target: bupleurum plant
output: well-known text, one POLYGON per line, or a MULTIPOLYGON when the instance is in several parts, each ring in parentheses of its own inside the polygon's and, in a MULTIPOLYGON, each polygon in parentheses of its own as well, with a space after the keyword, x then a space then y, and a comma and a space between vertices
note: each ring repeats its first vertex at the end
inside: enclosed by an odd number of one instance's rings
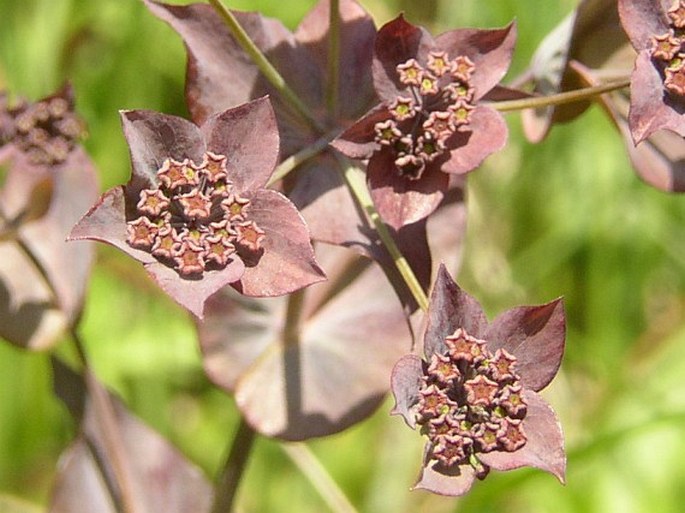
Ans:
MULTIPOLYGON (((644 166, 644 148, 651 152, 646 181, 665 190, 685 190, 685 0, 582 0, 571 18, 544 43, 530 70, 504 86, 517 35, 515 23, 496 29, 456 28, 435 36, 400 13, 377 30, 371 15, 355 0, 320 0, 293 31, 263 14, 230 11, 219 0, 179 5, 143 0, 145 7, 181 35, 188 59, 184 95, 191 120, 146 109, 119 112, 131 160, 131 180, 98 196, 94 170, 79 142, 85 132, 70 85, 34 103, 0 94, 0 163, 4 165, 0 193, 0 335, 15 345, 33 350, 53 348, 65 336, 75 344, 68 358, 55 351, 52 363, 53 387, 79 425, 76 441, 65 451, 50 498, 49 513, 211 513, 234 511, 236 492, 257 435, 284 441, 299 441, 335 434, 371 416, 392 391, 394 409, 425 443, 415 488, 460 497, 491 473, 527 466, 542 469, 564 482, 566 475, 565 443, 557 414, 540 394, 558 374, 566 342, 566 318, 563 301, 510 308, 489 322, 478 300, 458 286, 447 269, 456 270, 464 236, 466 175, 507 144, 509 130, 500 112, 525 109, 543 113, 536 142, 557 122, 574 120, 598 97, 629 141, 634 165, 644 166), (213 483, 165 439, 142 423, 97 378, 80 334, 93 245, 65 243, 65 239, 106 242, 140 263, 161 290, 193 315, 204 382, 232 395, 239 424, 213 483), (627 35, 637 55, 631 77, 600 84, 614 51, 629 49, 627 35), (605 96, 619 93, 630 83, 629 130, 624 113, 605 96), (586 53, 578 37, 608 39, 586 53), (669 143, 653 149, 666 130, 669 143)), ((306 461, 336 498, 330 501, 339 511, 352 511, 305 445, 288 445, 298 462, 306 461)))

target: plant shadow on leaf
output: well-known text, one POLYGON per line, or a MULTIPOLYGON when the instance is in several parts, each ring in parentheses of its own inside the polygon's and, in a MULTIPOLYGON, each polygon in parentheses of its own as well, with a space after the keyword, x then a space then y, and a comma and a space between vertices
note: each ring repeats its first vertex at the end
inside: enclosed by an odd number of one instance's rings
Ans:
POLYGON ((394 362, 411 347, 411 338, 407 322, 394 293, 378 266, 347 250, 326 246, 318 246, 318 257, 329 273, 329 282, 314 285, 289 299, 254 300, 239 298, 226 289, 209 299, 205 322, 198 326, 206 371, 212 380, 222 388, 235 394, 237 405, 254 428, 263 434, 289 440, 301 440, 335 433, 367 417, 380 405, 389 386, 388 376, 394 362), (287 312, 286 323, 281 322, 287 312))

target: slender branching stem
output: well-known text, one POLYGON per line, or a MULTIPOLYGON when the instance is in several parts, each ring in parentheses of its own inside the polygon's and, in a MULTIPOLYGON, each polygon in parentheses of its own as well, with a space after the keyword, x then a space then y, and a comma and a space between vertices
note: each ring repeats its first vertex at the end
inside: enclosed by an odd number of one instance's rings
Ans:
MULTIPOLYGON (((75 315, 70 330, 70 335, 75 345, 76 350, 83 368, 84 380, 95 411, 96 420, 112 472, 114 476, 115 483, 110 483, 109 490, 118 490, 118 496, 113 498, 119 513, 146 513, 142 506, 137 502, 137 497, 134 492, 132 475, 126 456, 123 441, 110 397, 104 386, 98 381, 91 369, 84 346, 76 328, 80 317, 80 313, 75 315)), ((18 247, 26 256, 40 275, 51 294, 56 305, 59 305, 59 295, 47 270, 18 232, 17 230, 14 234, 14 240, 18 247)), ((4 213, 0 211, 0 221, 7 223, 7 218, 4 213)), ((107 473, 103 471, 103 478, 107 479, 107 473)))
POLYGON ((339 161, 343 178, 349 189, 357 202, 370 219, 382 242, 390 254, 398 270, 419 307, 425 312, 428 307, 428 299, 425 293, 408 262, 399 249, 388 228, 381 218, 374 205, 365 182, 362 172, 348 161, 340 156, 339 161))
POLYGON ((234 511, 234 503, 239 484, 244 473, 256 436, 255 431, 249 426, 245 420, 241 418, 229 452, 220 474, 218 475, 215 487, 215 496, 211 511, 213 513, 229 513, 234 511))
POLYGON ((630 85, 630 79, 614 81, 602 85, 589 87, 560 93, 552 95, 527 98, 522 99, 488 103, 493 108, 501 112, 516 111, 526 109, 560 105, 590 99, 596 96, 626 87, 630 85))
POLYGON ((275 169, 267 185, 272 185, 286 176, 300 165, 324 151, 332 140, 341 132, 337 129, 329 132, 309 145, 305 147, 300 151, 283 160, 275 169))
POLYGON ((326 94, 327 110, 331 119, 336 119, 338 111, 339 88, 340 48, 340 28, 341 22, 339 0, 330 0, 328 43, 328 78, 326 94))
POLYGON ((306 444, 302 443, 289 443, 281 445, 282 449, 308 479, 329 507, 335 513, 357 513, 357 511, 348 499, 333 480, 306 444))
POLYGON ((23 254, 30 260, 35 269, 40 275, 52 296, 56 306, 59 302, 59 295, 54 287, 52 280, 42 262, 38 259, 29 246, 24 240, 19 230, 21 225, 13 226, 13 222, 0 207, 0 222, 3 226, 3 232, 3 236, 14 241, 23 254))
POLYGON ((221 0, 209 0, 209 2, 214 8, 220 16, 236 40, 256 65, 264 76, 271 84, 287 101, 292 107, 296 109, 313 128, 322 133, 324 129, 304 103, 300 99, 296 93, 290 88, 281 75, 269 61, 264 54, 257 46, 240 24, 231 11, 224 6, 221 0))
MULTIPOLYGON (((82 341, 76 329, 72 326, 70 334, 83 368, 83 373, 87 391, 92 402, 94 417, 104 448, 107 459, 106 463, 110 466, 115 482, 115 486, 110 486, 110 490, 118 490, 118 496, 113 499, 122 513, 148 513, 140 502, 134 488, 134 480, 123 438, 110 395, 106 389, 93 372, 82 341)), ((107 478, 108 473, 103 471, 103 477, 107 478)))

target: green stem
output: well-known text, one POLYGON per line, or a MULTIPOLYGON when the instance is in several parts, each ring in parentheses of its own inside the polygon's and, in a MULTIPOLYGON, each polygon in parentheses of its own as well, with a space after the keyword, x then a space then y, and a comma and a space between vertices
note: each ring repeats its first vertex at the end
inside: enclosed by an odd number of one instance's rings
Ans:
POLYGON ((362 174, 355 166, 340 157, 339 160, 341 164, 343 178, 359 205, 368 216, 373 224, 381 240, 390 254, 398 270, 418 305, 425 312, 428 308, 428 299, 424 291, 409 264, 397 246, 389 231, 374 206, 362 174))
POLYGON ((229 513, 234 511, 234 502, 239 483, 244 473, 251 450, 253 448, 256 435, 255 431, 241 418, 240 422, 233 440, 231 448, 221 472, 217 479, 215 490, 215 496, 211 511, 213 513, 229 513))
POLYGON ((304 443, 281 444, 282 449, 309 480, 333 512, 338 513, 357 513, 357 511, 310 450, 304 443))
POLYGON ((337 116, 339 89, 340 45, 340 13, 339 0, 330 0, 328 43, 328 79, 326 95, 327 107, 328 113, 331 119, 335 119, 337 116))
POLYGON ((313 128, 323 133, 324 129, 306 106, 292 89, 287 84, 281 75, 268 60, 261 50, 256 45, 239 23, 231 11, 226 8, 220 0, 209 0, 209 2, 221 17, 232 34, 243 49, 253 61, 265 77, 272 85, 305 119, 313 128))
POLYGON ((594 86, 556 94, 547 96, 536 97, 514 100, 488 103, 492 108, 501 112, 516 111, 526 109, 560 105, 590 99, 601 94, 624 88, 630 85, 630 79, 625 79, 597 86, 594 86))
POLYGON ((306 146, 300 151, 282 161, 275 169, 267 185, 270 186, 282 179, 304 162, 317 155, 326 149, 329 143, 339 135, 340 130, 336 130, 329 132, 311 144, 306 146))

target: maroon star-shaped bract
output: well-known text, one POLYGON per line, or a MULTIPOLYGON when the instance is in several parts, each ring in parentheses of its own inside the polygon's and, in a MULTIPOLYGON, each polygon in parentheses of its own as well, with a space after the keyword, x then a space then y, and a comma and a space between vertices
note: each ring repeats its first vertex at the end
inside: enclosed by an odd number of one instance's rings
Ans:
POLYGON ((685 10, 685 3, 681 0, 619 0, 618 5, 621 22, 633 46, 638 53, 631 79, 631 103, 629 115, 629 122, 632 136, 636 145, 658 130, 667 129, 675 132, 681 136, 685 136, 685 42, 680 11, 685 10))
POLYGON ((562 431, 554 411, 537 392, 548 385, 559 369, 565 343, 565 316, 561 299, 539 306, 523 306, 508 310, 489 324, 478 301, 460 288, 441 265, 431 297, 424 340, 424 359, 413 353, 400 359, 393 370, 391 384, 396 403, 392 413, 402 415, 411 428, 419 426, 428 439, 424 453, 422 469, 416 487, 445 495, 462 495, 468 491, 476 478, 483 479, 491 469, 508 470, 526 466, 533 466, 550 472, 563 482, 565 473, 565 456, 562 431))
POLYGON ((464 174, 476 168, 486 157, 504 146, 508 133, 504 120, 496 111, 477 102, 498 83, 507 71, 512 55, 516 37, 515 24, 493 30, 459 29, 446 32, 434 38, 423 28, 411 24, 401 15, 379 29, 374 48, 373 73, 375 89, 382 103, 371 110, 333 142, 333 146, 351 158, 368 159, 367 178, 375 205, 386 222, 395 229, 427 217, 440 202, 447 188, 450 174, 464 174))
POLYGON ((249 103, 209 116, 200 127, 182 118, 149 111, 123 111, 121 115, 125 136, 130 148, 133 174, 128 184, 108 190, 72 230, 70 240, 93 239, 112 244, 142 263, 153 278, 174 300, 201 318, 206 299, 228 283, 244 295, 261 297, 283 295, 325 278, 315 259, 306 225, 292 203, 278 192, 264 188, 278 159, 279 139, 272 107, 266 97, 249 103))

